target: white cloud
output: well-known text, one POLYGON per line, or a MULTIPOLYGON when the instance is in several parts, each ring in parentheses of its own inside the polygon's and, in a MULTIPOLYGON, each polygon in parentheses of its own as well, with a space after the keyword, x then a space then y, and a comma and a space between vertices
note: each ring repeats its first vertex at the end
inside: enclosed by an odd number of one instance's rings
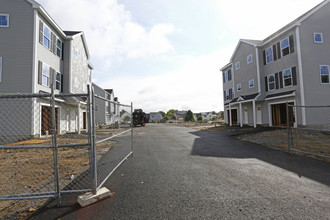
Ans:
MULTIPOLYGON (((83 30, 85 33, 92 59, 102 60, 104 65, 107 67, 113 62, 126 58, 135 58, 145 56, 151 56, 173 51, 172 43, 167 39, 167 35, 172 34, 175 30, 174 26, 170 24, 158 24, 154 26, 149 30, 134 21, 131 14, 127 11, 123 5, 118 4, 117 0, 96 0, 92 1, 88 0, 58 0, 54 1, 44 0, 37 0, 64 30, 83 30)), ((104 69, 99 66, 98 69, 104 69)))
POLYGON ((172 72, 162 75, 147 76, 142 78, 132 77, 114 79, 104 82, 100 82, 100 85, 105 88, 114 88, 115 95, 118 95, 121 102, 126 103, 133 101, 134 108, 142 108, 145 112, 160 111, 166 111, 172 108, 182 110, 190 109, 195 112, 218 110, 223 109, 223 101, 221 75, 220 68, 228 62, 228 54, 230 55, 236 45, 232 45, 226 48, 209 55, 196 57, 192 56, 174 56, 169 59, 181 62, 181 68, 172 72), (127 97, 128 99, 122 99, 119 97, 127 97))

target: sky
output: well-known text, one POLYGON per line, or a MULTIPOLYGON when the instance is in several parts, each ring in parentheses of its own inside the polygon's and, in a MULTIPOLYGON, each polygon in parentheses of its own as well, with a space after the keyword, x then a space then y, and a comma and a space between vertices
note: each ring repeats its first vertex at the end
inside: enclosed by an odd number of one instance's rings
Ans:
POLYGON ((114 89, 114 93, 121 103, 126 104, 133 102, 134 108, 141 108, 146 112, 167 111, 171 109, 184 110, 191 110, 196 113, 223 110, 222 76, 220 69, 229 62, 239 39, 249 39, 262 40, 321 2, 323 0, 278 0, 274 1, 256 0, 113 0, 37 0, 63 30, 84 31, 91 57, 90 61, 94 67, 93 74, 93 82, 106 89, 114 89))

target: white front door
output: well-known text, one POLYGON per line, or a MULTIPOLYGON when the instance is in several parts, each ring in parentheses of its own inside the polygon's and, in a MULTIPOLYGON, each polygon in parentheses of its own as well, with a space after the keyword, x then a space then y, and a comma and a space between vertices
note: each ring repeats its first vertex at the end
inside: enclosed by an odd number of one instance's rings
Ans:
POLYGON ((257 124, 262 124, 262 120, 261 109, 261 105, 257 105, 257 124))
POLYGON ((248 124, 248 111, 247 107, 244 107, 244 124, 248 124))

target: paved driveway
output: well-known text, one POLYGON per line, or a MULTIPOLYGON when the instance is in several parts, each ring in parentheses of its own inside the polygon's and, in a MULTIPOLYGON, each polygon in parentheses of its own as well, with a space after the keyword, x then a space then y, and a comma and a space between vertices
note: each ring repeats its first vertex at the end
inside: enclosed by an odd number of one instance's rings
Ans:
POLYGON ((114 174, 105 185, 113 192, 111 197, 88 207, 80 208, 76 203, 76 195, 65 196, 62 206, 49 205, 30 219, 177 219, 240 219, 253 218, 300 219, 325 219, 330 218, 330 164, 312 159, 287 154, 287 153, 266 148, 262 146, 238 140, 225 133, 201 131, 185 128, 149 124, 145 127, 134 129, 134 156, 125 162, 114 174))

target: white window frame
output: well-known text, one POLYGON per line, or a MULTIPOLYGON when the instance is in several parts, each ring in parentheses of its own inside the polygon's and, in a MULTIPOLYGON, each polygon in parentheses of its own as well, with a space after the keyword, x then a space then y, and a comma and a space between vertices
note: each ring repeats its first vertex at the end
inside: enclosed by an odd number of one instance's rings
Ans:
POLYGON ((7 17, 7 25, 0 25, 0 27, 9 27, 9 14, 0 14, 0 16, 4 16, 7 17))
POLYGON ((61 90, 62 84, 61 86, 62 78, 63 76, 60 72, 56 71, 55 82, 55 88, 56 90, 61 91, 61 90), (60 79, 58 81, 57 76, 60 75, 60 79), (59 82, 59 88, 58 90, 57 86, 59 82))
POLYGON ((57 36, 56 39, 56 55, 61 58, 62 58, 62 50, 63 50, 62 46, 62 42, 57 36), (59 48, 58 41, 60 42, 60 46, 59 48), (59 55, 58 53, 59 51, 59 55))
POLYGON ((239 61, 235 63, 235 70, 241 69, 240 68, 240 62, 239 61))
POLYGON ((314 31, 313 38, 314 43, 323 43, 323 33, 315 32, 314 31), (316 41, 315 39, 316 35, 320 35, 321 37, 321 41, 316 41))
POLYGON ((240 83, 238 84, 237 85, 237 91, 241 91, 241 83, 240 83))
POLYGON ((45 23, 43 26, 43 39, 42 41, 44 46, 49 49, 51 48, 51 30, 45 23), (45 34, 45 29, 46 27, 49 31, 49 35, 50 33, 49 39, 45 34), (45 38, 47 38, 48 42, 48 48, 45 44, 45 38))
POLYGON ((280 43, 281 53, 282 57, 290 54, 291 53, 290 48, 290 42, 289 37, 285 37, 287 38, 282 39, 280 43), (285 39, 286 40, 288 41, 288 45, 284 47, 282 47, 282 43, 285 39), (283 53, 284 48, 285 49, 288 48, 289 52, 289 53, 285 55, 283 53))
POLYGON ((267 48, 266 48, 265 52, 266 64, 272 63, 274 61, 273 52, 273 47, 271 46, 267 48), (267 52, 269 48, 271 50, 271 54, 269 55, 268 56, 267 52), (268 62, 268 57, 269 57, 273 58, 269 61, 268 62))
POLYGON ((330 70, 329 65, 320 65, 320 80, 321 84, 329 84, 330 82, 330 70), (328 82, 322 82, 322 75, 328 75, 328 82), (326 67, 328 71, 328 74, 322 74, 321 69, 322 71, 322 67, 326 67))
POLYGON ((2 57, 0 57, 0 82, 2 82, 2 68, 3 70, 2 65, 3 67, 2 62, 2 57))
POLYGON ((282 71, 283 79, 283 86, 284 88, 289 87, 291 87, 293 85, 292 72, 291 68, 287 69, 286 69, 282 71), (287 86, 285 84, 285 78, 286 80, 285 75, 285 71, 289 71, 290 73, 291 84, 287 86))
POLYGON ((274 73, 267 76, 268 90, 268 91, 272 91, 276 89, 276 84, 275 79, 276 81, 275 76, 275 74, 274 73), (270 81, 269 80, 270 76, 273 76, 274 80, 275 81, 271 83, 274 83, 274 89, 270 89, 270 81))
POLYGON ((247 64, 249 64, 253 62, 253 58, 251 53, 250 55, 247 56, 247 64), (249 59, 250 57, 250 61, 249 59))
POLYGON ((42 63, 42 84, 43 86, 47 86, 47 88, 50 84, 50 73, 51 75, 50 70, 50 66, 46 65, 48 64, 42 63), (47 78, 47 85, 44 84, 44 77, 47 78), (49 75, 45 74, 44 70, 48 69, 46 70, 48 70, 48 74, 49 75))
POLYGON ((249 88, 253 88, 255 84, 254 79, 253 79, 249 80, 249 87, 249 88), (250 82, 253 82, 253 85, 251 87, 251 83, 250 82))

